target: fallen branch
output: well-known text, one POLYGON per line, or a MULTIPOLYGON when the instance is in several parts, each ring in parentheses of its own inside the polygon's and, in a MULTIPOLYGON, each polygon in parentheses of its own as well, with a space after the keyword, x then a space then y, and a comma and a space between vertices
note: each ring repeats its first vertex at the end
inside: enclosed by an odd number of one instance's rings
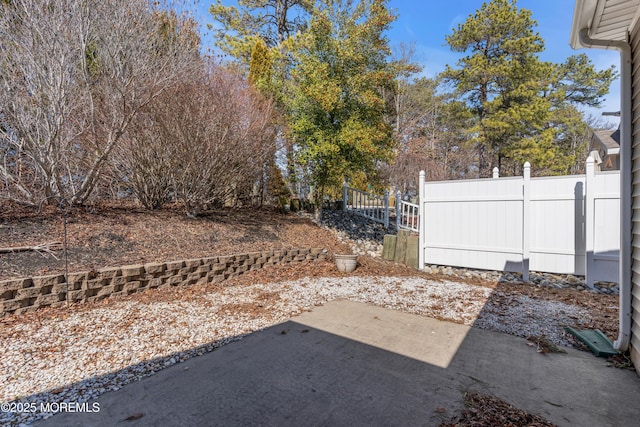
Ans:
POLYGON ((16 247, 0 248, 0 253, 8 253, 27 252, 32 251, 37 252, 46 257, 46 253, 50 255, 57 260, 58 259, 54 254, 53 250, 58 249, 56 250, 62 249, 62 242, 51 242, 32 246, 22 246, 16 247))

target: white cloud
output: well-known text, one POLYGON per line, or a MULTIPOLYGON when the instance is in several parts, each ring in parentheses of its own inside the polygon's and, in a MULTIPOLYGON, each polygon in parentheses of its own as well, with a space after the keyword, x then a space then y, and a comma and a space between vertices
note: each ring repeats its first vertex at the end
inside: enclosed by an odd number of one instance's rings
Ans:
POLYGON ((447 65, 455 67, 458 60, 462 55, 458 53, 452 52, 444 46, 440 49, 422 45, 416 45, 416 61, 420 63, 423 67, 423 71, 420 75, 423 77, 427 77, 432 78, 441 72, 444 71, 447 65))
POLYGON ((456 29, 457 29, 458 25, 464 23, 466 20, 468 16, 460 14, 458 16, 457 14, 449 24, 449 30, 456 29))

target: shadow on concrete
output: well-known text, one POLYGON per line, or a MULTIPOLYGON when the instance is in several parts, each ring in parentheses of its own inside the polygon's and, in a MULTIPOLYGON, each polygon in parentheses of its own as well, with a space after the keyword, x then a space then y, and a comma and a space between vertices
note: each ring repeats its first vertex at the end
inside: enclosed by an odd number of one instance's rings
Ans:
POLYGON ((286 322, 256 333, 211 352, 163 370, 153 376, 95 398, 100 405, 99 413, 61 413, 36 424, 43 426, 103 426, 121 424, 140 426, 247 426, 254 425, 281 426, 414 425, 437 426, 463 408, 463 396, 466 391, 477 391, 496 396, 520 408, 542 416, 559 425, 582 426, 636 426, 640 415, 637 398, 640 394, 640 381, 635 373, 609 368, 589 354, 568 348, 568 354, 540 355, 521 338, 349 301, 333 301, 286 322), (133 415, 140 417, 130 421, 122 421, 133 415))

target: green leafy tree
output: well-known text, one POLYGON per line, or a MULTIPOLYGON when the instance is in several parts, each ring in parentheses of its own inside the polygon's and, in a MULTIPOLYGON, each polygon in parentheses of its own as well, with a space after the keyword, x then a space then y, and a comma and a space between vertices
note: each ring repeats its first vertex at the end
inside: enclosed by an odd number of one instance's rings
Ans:
POLYGON ((300 160, 311 172, 311 180, 316 188, 315 197, 318 204, 328 189, 339 187, 343 179, 358 176, 364 173, 371 180, 376 180, 378 163, 391 158, 393 145, 393 129, 385 120, 385 102, 381 89, 394 87, 394 68, 388 63, 389 48, 384 33, 395 18, 388 9, 386 0, 368 0, 363 2, 343 1, 326 1, 315 11, 308 30, 298 38, 293 54, 296 66, 293 70, 295 90, 290 119, 290 128, 300 147, 300 160))
POLYGON ((488 176, 495 165, 507 173, 518 173, 522 163, 529 160, 538 172, 555 174, 564 173, 570 169, 575 158, 561 142, 568 128, 578 129, 562 120, 574 121, 577 117, 573 111, 579 105, 600 106, 616 73, 613 68, 598 72, 584 55, 571 56, 563 65, 540 61, 538 54, 544 50, 544 42, 535 29, 536 23, 529 10, 518 8, 516 0, 493 0, 485 4, 445 39, 452 50, 469 54, 458 61, 457 68, 447 67, 441 77, 453 84, 459 99, 463 99, 475 118, 475 124, 469 129, 471 142, 477 151, 477 173, 481 176, 488 176))

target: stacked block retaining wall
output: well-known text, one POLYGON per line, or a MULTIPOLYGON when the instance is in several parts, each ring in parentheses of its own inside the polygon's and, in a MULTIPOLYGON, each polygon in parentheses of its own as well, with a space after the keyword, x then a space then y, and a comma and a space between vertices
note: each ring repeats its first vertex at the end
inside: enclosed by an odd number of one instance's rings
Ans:
POLYGON ((10 313, 18 314, 41 307, 66 305, 67 299, 67 289, 69 303, 95 301, 114 295, 126 295, 148 289, 220 282, 248 271, 258 269, 268 265, 273 265, 310 260, 323 260, 327 258, 327 251, 323 249, 287 249, 223 256, 219 256, 168 262, 133 265, 80 272, 69 273, 67 283, 63 274, 0 281, 0 317, 10 313))

